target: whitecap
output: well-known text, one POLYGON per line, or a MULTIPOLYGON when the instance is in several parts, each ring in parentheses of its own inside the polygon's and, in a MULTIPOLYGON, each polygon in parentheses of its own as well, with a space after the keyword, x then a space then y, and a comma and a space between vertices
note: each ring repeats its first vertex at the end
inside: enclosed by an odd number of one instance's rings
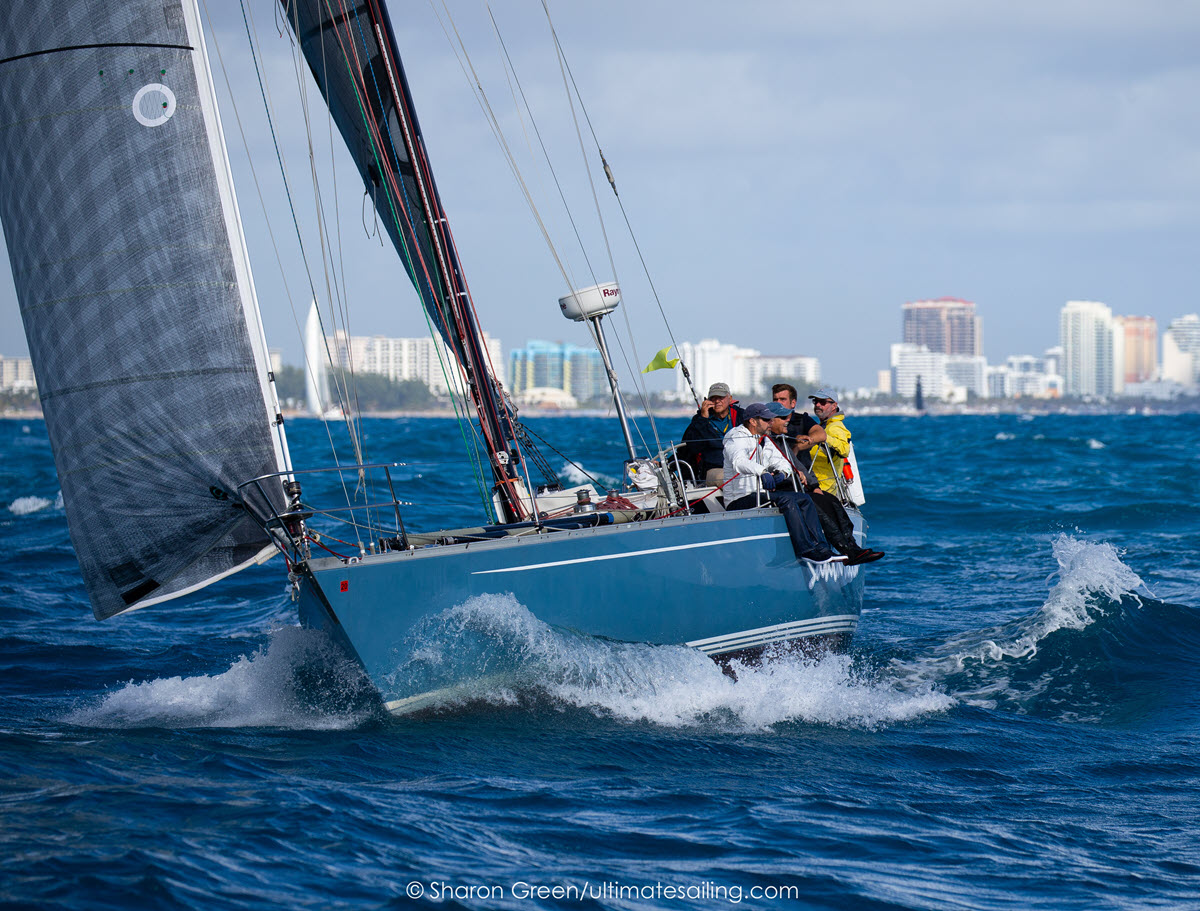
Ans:
POLYGON ((557 473, 566 486, 578 486, 595 482, 600 488, 607 488, 619 484, 618 479, 596 472, 589 472, 577 464, 565 461, 557 473))
MULTIPOLYGON (((900 674, 907 672, 909 680, 942 685, 947 678, 964 670, 987 670, 985 674, 972 678, 969 690, 951 690, 955 697, 973 704, 995 705, 994 696, 1008 690, 1007 672, 1014 664, 1034 658, 1046 638, 1062 630, 1083 630, 1097 620, 1099 605, 1107 605, 1129 597, 1140 603, 1137 592, 1146 589, 1143 580, 1121 560, 1121 552, 1111 544, 1083 540, 1064 533, 1053 540, 1052 551, 1058 566, 1056 583, 1041 606, 1029 616, 1000 627, 962 633, 952 637, 934 651, 910 660, 898 659, 892 662, 893 670, 900 674)), ((1036 694, 1031 691, 1020 694, 1024 699, 1036 694)))
POLYGON ((827 655, 817 659, 781 655, 756 667, 735 663, 736 681, 704 654, 684 646, 659 646, 598 639, 550 627, 532 614, 511 595, 486 595, 473 598, 430 621, 408 659, 396 671, 394 682, 421 680, 430 688, 457 681, 442 691, 441 709, 481 702, 508 706, 543 700, 627 722, 645 722, 672 728, 713 725, 741 730, 766 730, 780 723, 803 722, 845 727, 876 728, 947 710, 955 701, 925 683, 902 687, 897 680, 860 676, 848 655, 827 655))
POLYGON ((1089 449, 1097 450, 1106 448, 1106 444, 1093 438, 1089 438, 1087 441, 1087 445, 1089 449))
POLYGON ((1002 432, 998 432, 994 438, 1000 441, 1007 441, 1015 439, 1016 435, 1012 433, 1002 432))
POLYGON ((8 507, 9 511, 15 515, 26 515, 43 510, 54 505, 51 500, 36 496, 25 496, 14 500, 8 507))
POLYGON ((269 727, 306 730, 346 729, 356 727, 375 715, 378 703, 374 690, 358 668, 322 633, 290 627, 273 631, 266 646, 247 656, 239 657, 227 670, 209 675, 181 676, 127 683, 67 715, 63 720, 79 726, 108 728, 214 728, 269 727))

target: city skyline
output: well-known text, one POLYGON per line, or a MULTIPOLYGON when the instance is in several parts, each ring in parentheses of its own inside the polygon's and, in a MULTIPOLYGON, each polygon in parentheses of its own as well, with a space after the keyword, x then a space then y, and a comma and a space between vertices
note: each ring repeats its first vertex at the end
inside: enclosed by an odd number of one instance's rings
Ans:
MULTIPOLYGON (((1152 315, 1162 327, 1177 314, 1199 310, 1191 253, 1200 238, 1200 128, 1183 116, 1200 85, 1191 50, 1200 38, 1200 10, 1172 3, 1062 5, 1016 10, 1003 3, 957 4, 946 1, 895 6, 879 1, 829 9, 758 3, 731 20, 722 4, 697 3, 681 18, 671 9, 614 1, 603 13, 568 4, 552 5, 554 20, 677 338, 718 335, 737 346, 805 350, 821 358, 826 379, 849 387, 871 384, 895 337, 897 303, 950 296, 972 301, 988 316, 984 355, 997 361, 1026 338, 1054 339, 1063 300, 1102 299, 1116 312, 1152 315)), ((433 14, 424 8, 404 17, 398 35, 435 169, 483 326, 503 336, 588 342, 583 327, 552 329, 566 281, 553 263, 433 14)), ((312 290, 297 252, 271 136, 253 103, 258 93, 237 3, 214 0, 214 45, 224 52, 250 148, 247 156, 223 79, 218 90, 269 343, 297 362, 310 290, 328 296, 300 172, 307 170, 307 144, 290 77, 290 43, 259 22, 264 70, 271 79, 278 133, 314 268, 312 290), (282 256, 278 265, 255 191, 258 176, 282 256)), ((497 10, 500 26, 564 182, 596 273, 583 261, 552 192, 537 197, 576 286, 610 277, 544 17, 535 6, 497 10)), ((351 332, 396 336, 422 335, 423 317, 393 252, 364 237, 362 189, 335 143, 340 192, 329 225, 342 227, 346 274, 337 278, 357 310, 351 332)), ((624 378, 670 340, 608 195, 603 202, 637 349, 617 361, 624 378)), ((501 70, 487 19, 456 7, 457 21, 510 139, 522 135, 501 70)), ((16 357, 26 351, 5 254, 0 259, 0 353, 16 357)), ((530 167, 530 187, 553 184, 530 167)))

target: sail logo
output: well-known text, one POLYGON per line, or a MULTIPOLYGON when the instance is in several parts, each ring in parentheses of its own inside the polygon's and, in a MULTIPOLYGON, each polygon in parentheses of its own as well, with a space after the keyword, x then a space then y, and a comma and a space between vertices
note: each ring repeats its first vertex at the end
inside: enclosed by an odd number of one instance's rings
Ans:
POLYGON ((141 125, 152 128, 163 125, 174 115, 177 105, 176 97, 170 88, 162 84, 155 83, 145 85, 135 94, 132 104, 132 111, 135 118, 141 125))

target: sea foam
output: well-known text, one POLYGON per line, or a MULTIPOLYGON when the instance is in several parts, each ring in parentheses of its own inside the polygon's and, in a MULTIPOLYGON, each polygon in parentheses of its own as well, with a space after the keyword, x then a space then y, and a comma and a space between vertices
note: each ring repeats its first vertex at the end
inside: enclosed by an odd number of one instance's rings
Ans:
POLYGON ((619 486, 620 480, 600 472, 589 472, 581 466, 570 462, 564 462, 558 473, 561 479, 569 486, 577 486, 585 484, 595 484, 604 489, 614 486, 619 486))
POLYGON ((62 720, 79 726, 109 728, 197 728, 276 727, 291 729, 343 729, 356 727, 375 715, 378 706, 368 680, 321 633, 290 627, 273 631, 267 645, 250 655, 239 657, 227 670, 209 675, 181 676, 126 683, 91 704, 73 710, 62 720))
POLYGON ((473 682, 447 689, 442 710, 479 702, 507 705, 544 702, 590 711, 602 717, 673 727, 707 726, 760 731, 780 723, 797 722, 872 728, 905 721, 950 707, 954 700, 925 684, 906 689, 887 679, 872 679, 857 673, 849 656, 824 656, 818 660, 782 655, 760 666, 734 665, 736 680, 727 675, 708 657, 688 647, 616 642, 554 629, 536 618, 510 594, 477 596, 439 616, 424 632, 409 660, 397 670, 397 677, 426 679, 432 689, 441 680, 473 678, 473 682))
POLYGON ((28 515, 51 507, 53 504, 51 500, 42 497, 34 496, 26 496, 18 498, 8 505, 8 509, 12 514, 20 516, 28 515))
POLYGON ((1043 604, 1030 614, 1002 626, 956 634, 929 651, 911 658, 893 660, 892 667, 899 675, 906 671, 911 684, 921 681, 947 689, 954 697, 972 704, 995 706, 1000 698, 1022 701, 1035 693, 1012 690, 1012 675, 1028 666, 1051 637, 1066 632, 1077 632, 1086 629, 1115 604, 1127 599, 1136 606, 1141 603, 1138 593, 1146 587, 1140 577, 1121 560, 1121 553, 1109 543, 1083 540, 1063 533, 1054 540, 1051 548, 1059 569, 1049 578, 1057 580, 1043 604))

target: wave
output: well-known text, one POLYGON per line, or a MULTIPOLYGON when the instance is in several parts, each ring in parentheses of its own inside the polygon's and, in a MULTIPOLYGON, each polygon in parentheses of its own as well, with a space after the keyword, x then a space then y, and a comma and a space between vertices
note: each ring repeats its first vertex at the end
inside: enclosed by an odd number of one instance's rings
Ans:
POLYGON ((736 680, 725 674, 712 660, 691 648, 610 641, 554 628, 537 619, 511 595, 487 595, 474 598, 427 621, 413 637, 406 660, 396 670, 395 677, 442 694, 433 712, 454 712, 483 705, 512 707, 529 710, 576 709, 619 721, 649 723, 672 728, 707 726, 739 730, 766 730, 781 723, 800 722, 852 727, 877 728, 949 709, 954 700, 923 684, 911 689, 898 687, 894 681, 861 671, 849 655, 827 656, 815 660, 783 655, 760 666, 735 665, 736 680))
POLYGON ((63 506, 62 495, 60 491, 53 500, 33 495, 20 497, 10 503, 8 509, 13 515, 24 516, 50 508, 62 510, 63 506))
POLYGON ((597 485, 602 491, 615 486, 620 486, 621 482, 620 478, 608 475, 601 472, 589 472, 581 466, 571 462, 564 462, 557 474, 567 486, 578 486, 591 483, 597 485))
POLYGON ((1053 553, 1058 565, 1057 580, 1044 603, 1031 614, 1004 625, 957 634, 939 643, 925 643, 910 654, 890 659, 889 668, 910 686, 922 684, 939 688, 963 704, 1045 716, 1067 721, 1110 722, 1144 715, 1165 699, 1167 690, 1195 677, 1192 656, 1200 645, 1200 610, 1154 600, 1141 578, 1121 560, 1121 553, 1109 543, 1084 541, 1063 533, 1053 543, 1053 553))
MULTIPOLYGON (((905 644, 905 653, 869 650, 869 640, 859 640, 860 653, 812 658, 782 654, 761 665, 734 664, 735 680, 702 654, 690 648, 612 641, 546 625, 511 595, 481 595, 423 621, 406 642, 392 678, 398 689, 436 694, 418 704, 422 716, 440 717, 499 710, 530 714, 577 712, 614 722, 727 731, 768 731, 797 723, 874 730, 930 717, 959 705, 1073 721, 1108 723, 1144 718, 1173 705, 1172 690, 1193 691, 1200 683, 1193 656, 1200 647, 1200 610, 1155 601, 1115 547, 1062 534, 1052 543, 1058 570, 1046 600, 1028 615, 1001 625, 905 644)), ((220 673, 128 683, 66 716, 65 722, 88 727, 276 727, 302 729, 346 729, 377 721, 381 711, 376 691, 354 663, 321 633, 288 627, 271 632, 267 644, 220 673)))
POLYGON ((242 656, 222 673, 127 683, 88 705, 73 710, 62 719, 65 723, 92 728, 207 728, 272 727, 307 730, 347 729, 357 727, 378 716, 379 708, 375 689, 357 667, 321 633, 290 627, 273 631, 266 646, 248 656, 242 656))

